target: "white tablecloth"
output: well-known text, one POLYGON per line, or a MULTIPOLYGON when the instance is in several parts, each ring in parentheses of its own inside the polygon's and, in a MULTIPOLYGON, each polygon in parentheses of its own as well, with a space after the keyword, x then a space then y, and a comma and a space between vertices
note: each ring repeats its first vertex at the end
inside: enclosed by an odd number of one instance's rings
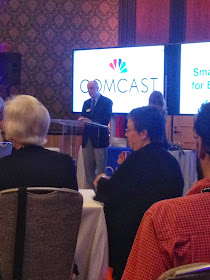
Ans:
POLYGON ((108 239, 107 230, 103 208, 103 206, 98 202, 93 200, 94 194, 94 190, 80 190, 80 192, 83 196, 83 207, 81 223, 77 243, 75 257, 75 261, 77 265, 80 274, 77 280, 104 280, 108 269, 108 239))
POLYGON ((184 195, 189 191, 193 184, 197 179, 196 161, 197 155, 197 151, 195 150, 180 150, 176 151, 169 151, 177 160, 179 163, 183 176, 184 180, 184 184, 183 195, 184 195))

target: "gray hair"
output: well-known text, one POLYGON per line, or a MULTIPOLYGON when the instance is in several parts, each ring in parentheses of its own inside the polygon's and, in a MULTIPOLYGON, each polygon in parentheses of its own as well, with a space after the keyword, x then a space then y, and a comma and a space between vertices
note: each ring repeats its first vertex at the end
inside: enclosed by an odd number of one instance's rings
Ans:
POLYGON ((27 95, 18 95, 6 101, 4 115, 6 136, 7 140, 11 141, 15 141, 21 144, 26 144, 43 145, 46 141, 46 136, 49 128, 50 122, 50 116, 48 110, 34 97, 27 95))

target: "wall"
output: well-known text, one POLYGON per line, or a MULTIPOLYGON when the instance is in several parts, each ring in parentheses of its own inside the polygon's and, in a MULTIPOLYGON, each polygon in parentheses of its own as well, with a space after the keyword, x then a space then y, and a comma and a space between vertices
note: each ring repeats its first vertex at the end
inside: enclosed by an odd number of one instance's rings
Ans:
POLYGON ((175 115, 173 116, 167 116, 166 127, 166 135, 169 142, 169 143, 173 142, 173 144, 181 144, 182 148, 185 149, 196 149, 197 147, 197 143, 195 138, 194 137, 194 128, 193 130, 194 124, 194 116, 186 115, 175 115), (171 129, 171 124, 172 126, 172 132, 171 129))
MULTIPOLYGON (((147 45, 158 44, 175 43, 190 42, 209 41, 210 37, 210 0, 161 0, 163 1, 155 0, 136 0, 136 25, 135 44, 140 45, 149 44, 147 45)), ((193 135, 194 116, 187 116, 181 115, 179 116, 174 116, 173 118, 172 136, 171 134, 171 116, 168 116, 166 126, 166 133, 170 143, 171 140, 171 135, 174 144, 181 143, 184 149, 196 149, 196 142, 193 135)), ((172 105, 175 106, 175 102, 179 103, 174 94, 174 90, 172 87, 171 92, 168 86, 164 93, 174 99, 172 105)), ((170 106, 169 101, 167 106, 170 106)))
POLYGON ((73 118, 71 111, 72 105, 72 49, 79 49, 117 46, 118 42, 118 0, 23 0, 1 0, 0 11, 0 43, 7 42, 12 48, 12 52, 20 52, 22 55, 22 85, 12 89, 12 93, 18 92, 35 96, 49 109, 52 118, 73 118))

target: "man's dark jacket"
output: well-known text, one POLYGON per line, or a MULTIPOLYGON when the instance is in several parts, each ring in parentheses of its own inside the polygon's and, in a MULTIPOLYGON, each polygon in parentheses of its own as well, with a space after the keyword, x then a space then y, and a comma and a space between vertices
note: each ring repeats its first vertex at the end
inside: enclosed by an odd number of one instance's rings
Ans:
POLYGON ((110 264, 113 268, 113 272, 117 279, 121 279, 134 239, 142 218, 145 212, 151 205, 160 200, 177 197, 182 195, 184 183, 180 167, 176 159, 158 143, 151 143, 143 148, 130 154, 116 172, 111 176, 110 180, 103 178, 99 181, 95 199, 104 203, 104 207, 106 218, 109 238, 110 260, 110 264))
POLYGON ((12 154, 1 159, 0 160, 0 190, 9 188, 24 187, 34 187, 38 186, 55 187, 63 187, 78 190, 75 168, 72 158, 68 155, 52 151, 47 150, 40 146, 30 145, 13 152, 12 154))
MULTIPOLYGON (((91 111, 91 98, 84 102, 83 108, 82 111, 82 116, 89 119, 94 122, 107 126, 110 120, 112 112, 112 101, 104 96, 100 95, 100 96, 96 105, 93 111, 91 111)), ((109 135, 108 128, 106 127, 98 127, 90 124, 86 124, 86 125, 83 132, 82 147, 86 147, 89 138, 91 142, 91 143, 94 148, 103 148, 108 147, 109 143, 109 135)))

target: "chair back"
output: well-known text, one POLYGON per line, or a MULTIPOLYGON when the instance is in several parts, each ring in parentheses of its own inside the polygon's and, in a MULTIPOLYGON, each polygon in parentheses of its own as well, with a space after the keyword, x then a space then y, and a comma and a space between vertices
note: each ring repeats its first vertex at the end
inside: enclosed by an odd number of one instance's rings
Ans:
POLYGON ((169 279, 180 280, 209 280, 210 278, 210 274, 208 273, 204 273, 200 274, 188 275, 176 277, 175 278, 171 278, 169 279))
POLYGON ((171 269, 162 274, 158 279, 159 280, 209 280, 210 278, 210 264, 208 263, 192 263, 194 264, 190 264, 184 265, 174 268, 171 269))
MULTIPOLYGON (((24 252, 22 274, 22 280, 30 279, 33 280, 43 279, 48 280, 67 280, 71 279, 75 251, 77 239, 81 218, 83 198, 79 192, 67 189, 49 188, 27 188, 26 214, 25 233, 24 252)), ((17 189, 8 189, 0 192, 0 247, 0 261, 1 275, 2 279, 7 280, 13 279, 13 269, 16 229, 17 212, 18 204, 18 194, 17 189)))
POLYGON ((11 154, 12 150, 12 143, 10 142, 0 142, 0 158, 4 157, 11 154))
POLYGON ((60 152, 60 148, 56 147, 43 147, 46 149, 51 151, 60 152))

